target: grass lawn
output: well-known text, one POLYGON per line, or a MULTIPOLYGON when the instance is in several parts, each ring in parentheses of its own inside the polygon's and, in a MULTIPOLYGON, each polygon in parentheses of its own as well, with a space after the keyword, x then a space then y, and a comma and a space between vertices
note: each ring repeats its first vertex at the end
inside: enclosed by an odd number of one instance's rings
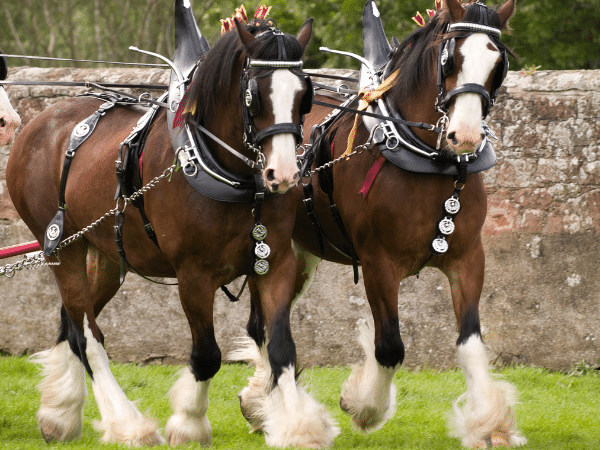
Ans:
MULTIPOLYGON (((396 374, 397 413, 383 428, 371 434, 362 434, 353 429, 350 418, 338 408, 340 388, 350 372, 348 368, 317 368, 304 370, 303 383, 313 395, 323 403, 338 422, 341 432, 335 441, 335 449, 462 449, 458 439, 448 437, 445 424, 452 403, 465 389, 464 375, 459 371, 424 370, 417 372, 402 370, 396 374)), ((530 440, 524 449, 600 449, 600 376, 592 371, 575 376, 535 368, 523 367, 499 370, 500 374, 517 387, 520 402, 516 407, 517 420, 522 433, 530 440)), ((102 435, 94 429, 93 422, 100 419, 89 382, 82 437, 75 442, 46 444, 39 433, 35 417, 39 404, 39 393, 36 388, 40 380, 39 369, 24 357, 0 356, 0 449, 108 449, 125 448, 118 445, 102 445, 99 440, 102 435)), ((212 382, 208 415, 212 425, 213 449, 266 449, 263 436, 259 433, 249 434, 247 425, 239 410, 237 394, 245 385, 253 370, 244 365, 225 364, 212 382)), ((176 379, 181 366, 148 366, 113 364, 113 373, 128 397, 138 401, 138 408, 158 419, 162 431, 171 412, 167 394, 176 379)), ((197 444, 191 444, 183 448, 202 448, 197 444)))

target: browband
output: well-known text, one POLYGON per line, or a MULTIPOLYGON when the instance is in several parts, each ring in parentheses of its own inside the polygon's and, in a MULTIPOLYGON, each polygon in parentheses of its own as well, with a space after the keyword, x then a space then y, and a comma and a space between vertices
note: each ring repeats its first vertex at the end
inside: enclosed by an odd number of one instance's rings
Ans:
POLYGON ((254 68, 287 68, 285 69, 294 68, 300 68, 304 65, 302 61, 284 61, 262 60, 250 60, 249 67, 254 68))
POLYGON ((500 29, 484 25, 467 22, 460 22, 454 23, 449 25, 448 31, 453 31, 457 30, 462 31, 468 31, 483 32, 488 34, 492 34, 496 35, 500 38, 502 33, 500 29))

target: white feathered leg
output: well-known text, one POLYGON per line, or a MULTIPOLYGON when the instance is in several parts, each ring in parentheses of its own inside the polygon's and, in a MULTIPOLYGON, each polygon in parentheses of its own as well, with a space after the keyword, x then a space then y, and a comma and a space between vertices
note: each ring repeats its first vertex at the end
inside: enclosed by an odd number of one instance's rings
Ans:
POLYGON ((490 442, 494 447, 521 446, 528 441, 518 433, 514 412, 512 408, 515 402, 515 389, 510 383, 500 380, 494 380, 491 376, 488 369, 488 360, 483 343, 480 336, 474 334, 468 338, 466 342, 458 346, 458 360, 465 373, 467 386, 467 392, 460 396, 455 403, 453 409, 454 417, 449 421, 452 435, 460 438, 464 446, 472 448, 486 448, 490 442))
POLYGON ((253 430, 260 429, 265 433, 266 444, 276 447, 291 447, 322 448, 332 446, 334 438, 339 434, 339 429, 324 407, 309 394, 296 382, 294 367, 285 368, 276 386, 272 388, 272 374, 265 343, 262 349, 258 348, 251 338, 242 340, 242 347, 228 355, 229 361, 250 361, 256 365, 256 370, 253 376, 249 378, 249 384, 239 394, 242 411, 253 430))
POLYGON ((324 406, 307 393, 304 388, 296 383, 294 366, 290 366, 284 369, 276 385, 266 399, 264 407, 264 424, 263 428, 265 435, 266 443, 271 446, 280 447, 301 447, 318 449, 332 446, 334 438, 338 435, 340 431, 335 422, 329 415, 324 406))
POLYGON ((211 445, 211 426, 206 414, 209 405, 208 392, 209 392, 210 380, 198 382, 189 368, 185 368, 181 373, 180 377, 171 390, 170 395, 174 413, 169 419, 167 423, 165 432, 171 446, 180 445, 195 441, 207 446, 211 445))
POLYGON ((93 374, 93 390, 102 420, 97 426, 99 430, 104 432, 103 441, 124 443, 133 446, 165 444, 164 440, 158 431, 158 425, 156 421, 142 415, 131 401, 129 401, 114 378, 110 370, 108 358, 103 346, 95 339, 88 325, 87 317, 84 321, 84 335, 86 339, 86 355, 93 374))
POLYGON ((232 361, 245 361, 255 366, 255 371, 252 377, 248 378, 248 385, 241 390, 238 395, 240 402, 240 408, 243 415, 250 425, 250 433, 263 429, 263 424, 265 419, 264 412, 264 402, 271 389, 272 374, 265 345, 262 352, 251 338, 246 337, 241 339, 237 342, 241 347, 228 354, 227 360, 232 361))
POLYGON ((356 427, 363 432, 373 431, 384 425, 386 421, 394 415, 396 410, 396 389, 392 379, 398 367, 390 368, 381 366, 375 358, 374 331, 372 319, 359 322, 359 341, 366 355, 364 366, 355 365, 350 376, 344 384, 342 390, 340 405, 344 411, 350 414, 356 427))
POLYGON ((87 394, 84 367, 80 360, 71 350, 68 342, 64 341, 49 350, 37 353, 31 357, 32 362, 43 365, 42 373, 44 377, 39 386, 41 394, 41 404, 37 415, 37 419, 42 435, 47 442, 55 441, 66 441, 74 439, 81 435, 83 422, 83 409, 87 394))

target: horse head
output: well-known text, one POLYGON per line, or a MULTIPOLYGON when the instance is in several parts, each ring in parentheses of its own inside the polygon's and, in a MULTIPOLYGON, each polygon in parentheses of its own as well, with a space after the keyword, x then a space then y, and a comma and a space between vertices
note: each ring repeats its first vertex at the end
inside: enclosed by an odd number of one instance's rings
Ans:
MULTIPOLYGON (((271 192, 284 193, 297 184, 300 178, 296 155, 296 147, 302 140, 302 124, 312 105, 313 88, 309 77, 298 71, 302 65, 301 58, 312 34, 312 18, 303 24, 297 37, 284 33, 273 27, 271 21, 257 20, 246 26, 235 19, 235 31, 226 32, 207 54, 197 69, 193 82, 183 100, 183 110, 192 112, 183 114, 184 120, 193 120, 210 130, 231 147, 243 153, 245 157, 256 162, 255 170, 261 170, 262 185, 271 192)), ((240 159, 220 148, 217 158, 230 170, 240 174, 248 173, 247 163, 242 163, 240 159)))
POLYGON ((0 57, 0 145, 9 144, 13 142, 16 130, 21 123, 20 117, 13 108, 7 95, 2 85, 2 80, 6 79, 7 73, 7 66, 4 57, 0 57))
POLYGON ((448 114, 448 125, 446 135, 446 141, 449 148, 458 154, 473 152, 481 143, 485 136, 481 120, 486 117, 490 107, 494 104, 497 92, 506 75, 508 67, 507 52, 511 52, 500 41, 501 32, 508 29, 508 21, 514 12, 515 0, 508 0, 497 12, 480 3, 473 3, 464 8, 458 0, 446 0, 441 14, 448 23, 447 32, 442 38, 438 48, 437 79, 440 98, 439 107, 448 114))
POLYGON ((296 39, 273 28, 252 33, 245 27, 237 26, 239 37, 247 52, 246 59, 247 71, 242 82, 242 96, 248 114, 246 118, 247 133, 246 140, 252 137, 265 156, 265 164, 263 172, 263 182, 271 192, 283 193, 296 185, 300 178, 296 156, 296 147, 302 140, 302 128, 304 117, 312 107, 313 90, 310 78, 296 71, 301 67, 300 59, 311 37, 313 20, 309 19, 301 28, 296 39))
MULTIPOLYGON (((505 77, 508 66, 507 53, 512 53, 500 40, 501 31, 508 29, 508 21, 514 12, 515 0, 509 0, 497 11, 478 3, 464 5, 458 0, 444 0, 442 8, 425 24, 410 35, 402 42, 395 45, 389 72, 400 69, 397 85, 390 93, 391 99, 403 116, 427 123, 442 123, 445 127, 445 149, 457 154, 472 153, 479 147, 485 136, 482 122, 495 100, 497 92, 505 77)), ((431 146, 436 146, 437 135, 428 131, 414 130, 418 137, 431 146)))

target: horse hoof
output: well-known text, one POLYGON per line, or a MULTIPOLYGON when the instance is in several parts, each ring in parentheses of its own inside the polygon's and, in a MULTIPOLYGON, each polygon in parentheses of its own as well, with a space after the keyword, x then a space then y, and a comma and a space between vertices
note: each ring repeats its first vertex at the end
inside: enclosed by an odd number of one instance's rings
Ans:
POLYGON ((210 446, 212 429, 209 421, 206 416, 200 417, 193 417, 183 414, 174 414, 167 422, 165 433, 169 442, 170 446, 175 446, 184 445, 193 442, 198 442, 204 446, 210 446))
POLYGON ((250 426, 250 433, 257 431, 262 431, 264 423, 263 399, 261 398, 244 395, 246 391, 246 388, 238 394, 241 413, 250 426), (243 399, 246 397, 246 400, 243 399))
POLYGON ((511 447, 510 441, 506 435, 498 433, 493 433, 487 438, 486 438, 485 442, 480 444, 475 448, 482 448, 486 449, 495 448, 511 447))
POLYGON ((350 409, 346 402, 345 402, 343 398, 341 398, 339 403, 340 407, 345 413, 350 414, 350 409))
POLYGON ((81 434, 82 428, 81 424, 76 422, 70 426, 67 426, 68 424, 46 419, 38 419, 38 424, 41 435, 46 443, 64 442, 71 441, 78 438, 81 434))
POLYGON ((54 443, 56 440, 54 437, 47 433, 45 433, 41 428, 40 430, 41 434, 45 442, 48 444, 54 443))

